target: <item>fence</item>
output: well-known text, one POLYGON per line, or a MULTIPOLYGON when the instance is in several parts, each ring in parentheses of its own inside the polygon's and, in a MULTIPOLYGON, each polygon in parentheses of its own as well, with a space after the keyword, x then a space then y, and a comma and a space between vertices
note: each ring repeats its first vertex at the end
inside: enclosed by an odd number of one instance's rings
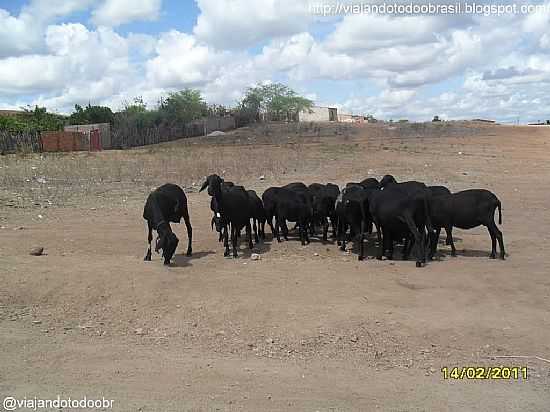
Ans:
POLYGON ((42 151, 42 146, 39 132, 13 132, 0 130, 0 154, 14 153, 19 152, 38 152, 42 151))
POLYGON ((232 117, 214 117, 193 121, 185 125, 170 127, 162 125, 148 128, 125 124, 115 124, 111 131, 111 138, 112 148, 120 149, 161 143, 175 140, 181 138, 187 138, 205 135, 215 130, 229 130, 235 128, 235 119, 232 117))
POLYGON ((170 127, 163 125, 148 128, 122 122, 114 125, 110 130, 97 126, 104 125, 88 125, 68 126, 65 131, 51 132, 33 132, 17 133, 5 131, 0 131, 0 154, 20 152, 63 151, 83 150, 120 149, 161 143, 183 138, 202 136, 216 130, 226 131, 236 127, 234 117, 213 117, 194 121, 185 125, 170 127), (96 129, 100 132, 99 142, 96 142, 96 129))

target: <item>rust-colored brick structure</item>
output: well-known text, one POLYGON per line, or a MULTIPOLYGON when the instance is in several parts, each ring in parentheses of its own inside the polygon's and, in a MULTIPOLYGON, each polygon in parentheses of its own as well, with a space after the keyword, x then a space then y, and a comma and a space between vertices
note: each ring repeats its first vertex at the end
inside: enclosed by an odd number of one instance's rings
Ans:
POLYGON ((82 151, 89 150, 89 143, 86 135, 80 132, 58 131, 53 131, 49 132, 43 132, 41 135, 42 148, 44 152, 53 152, 82 151))

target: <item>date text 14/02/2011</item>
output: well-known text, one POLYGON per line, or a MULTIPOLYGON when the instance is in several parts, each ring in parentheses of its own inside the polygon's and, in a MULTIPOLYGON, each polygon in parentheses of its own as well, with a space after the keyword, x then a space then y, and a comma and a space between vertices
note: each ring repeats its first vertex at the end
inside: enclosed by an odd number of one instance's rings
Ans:
POLYGON ((528 368, 525 366, 468 366, 466 367, 442 367, 441 372, 444 379, 477 379, 514 380, 528 380, 528 368))

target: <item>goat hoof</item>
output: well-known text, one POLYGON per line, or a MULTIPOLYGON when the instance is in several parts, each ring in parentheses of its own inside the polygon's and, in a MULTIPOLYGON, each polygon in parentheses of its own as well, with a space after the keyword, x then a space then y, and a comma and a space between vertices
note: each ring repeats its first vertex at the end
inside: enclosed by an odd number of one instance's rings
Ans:
POLYGON ((420 268, 421 267, 423 266, 422 263, 423 262, 416 262, 416 267, 420 268))
POLYGON ((496 259, 496 255, 492 254, 488 257, 490 257, 490 259, 496 259))
POLYGON ((164 264, 165 266, 169 266, 170 265, 170 261, 166 261, 165 259, 164 264))
POLYGON ((186 256, 190 257, 191 255, 192 257, 192 250, 188 250, 186 253, 186 256))
POLYGON ((228 257, 229 256, 229 252, 224 252, 224 257, 228 257))
POLYGON ((364 257, 362 256, 358 256, 358 260, 361 261, 365 260, 364 259, 364 257))
POLYGON ((381 260, 384 258, 381 256, 377 256, 376 258, 377 260, 381 260))
POLYGON ((145 256, 144 258, 144 261, 151 261, 151 256, 147 255, 149 256, 145 256))

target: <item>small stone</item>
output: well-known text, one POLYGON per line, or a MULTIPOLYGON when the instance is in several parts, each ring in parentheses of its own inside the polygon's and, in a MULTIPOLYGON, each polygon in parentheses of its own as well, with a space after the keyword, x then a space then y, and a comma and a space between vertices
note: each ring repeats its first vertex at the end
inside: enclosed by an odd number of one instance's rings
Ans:
POLYGON ((319 256, 319 253, 315 253, 312 255, 316 256, 319 256))
POLYGON ((140 335, 144 335, 145 333, 143 329, 144 328, 136 328, 134 332, 136 333, 134 334, 140 335))
POLYGON ((255 260, 253 261, 260 260, 261 258, 261 256, 259 254, 255 253, 254 252, 251 256, 251 260, 255 260))
POLYGON ((267 340, 266 338, 266 343, 269 344, 271 344, 275 342, 276 341, 272 338, 268 338, 267 340))
POLYGON ((37 325, 42 323, 42 321, 40 320, 33 320, 32 323, 37 325))
POLYGON ((36 247, 32 249, 31 248, 30 255, 35 256, 39 256, 43 255, 44 249, 43 247, 36 247))
POLYGON ((355 335, 351 337, 350 340, 352 342, 358 342, 359 338, 355 335))
POLYGON ((265 180, 265 176, 263 175, 262 174, 259 178, 259 180, 265 180))
POLYGON ((43 219, 43 215, 39 214, 38 217, 39 219, 43 219))

